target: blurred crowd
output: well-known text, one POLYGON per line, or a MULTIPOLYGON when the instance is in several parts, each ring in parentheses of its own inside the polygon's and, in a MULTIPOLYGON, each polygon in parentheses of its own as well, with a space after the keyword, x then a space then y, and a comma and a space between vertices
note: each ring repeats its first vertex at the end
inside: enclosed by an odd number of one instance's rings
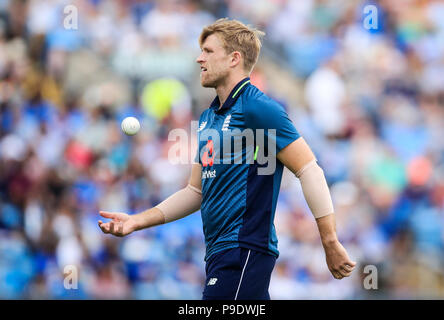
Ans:
POLYGON ((384 0, 367 2, 351 0, 172 0, 152 1, 122 0, 4 0, 0 2, 0 299, 200 299, 204 284, 204 243, 199 212, 172 223, 137 232, 122 239, 103 234, 98 228, 99 210, 137 213, 155 205, 187 183, 191 164, 176 164, 168 159, 172 144, 167 134, 178 127, 189 133, 190 160, 195 134, 191 124, 209 104, 215 95, 214 90, 201 88, 196 58, 200 51, 197 39, 202 27, 223 16, 238 19, 267 32, 261 56, 251 82, 284 105, 295 125, 312 148, 326 174, 335 207, 339 239, 359 266, 351 277, 336 281, 328 271, 316 224, 304 200, 299 181, 285 170, 275 218, 280 254, 270 283, 271 299, 361 299, 444 298, 444 0, 384 0), (137 136, 127 137, 119 130, 122 118, 135 115, 143 126, 137 136), (364 6, 373 4, 377 10, 371 29, 363 23, 369 12, 364 6))

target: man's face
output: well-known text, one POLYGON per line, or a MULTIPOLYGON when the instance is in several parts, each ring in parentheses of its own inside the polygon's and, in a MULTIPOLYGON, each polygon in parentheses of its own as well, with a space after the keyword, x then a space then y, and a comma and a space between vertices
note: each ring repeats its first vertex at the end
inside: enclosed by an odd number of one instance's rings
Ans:
POLYGON ((222 42, 216 34, 212 34, 206 38, 201 48, 202 52, 196 60, 196 62, 200 64, 201 68, 201 72, 200 77, 202 86, 214 88, 224 82, 229 73, 230 67, 230 55, 224 50, 222 42))

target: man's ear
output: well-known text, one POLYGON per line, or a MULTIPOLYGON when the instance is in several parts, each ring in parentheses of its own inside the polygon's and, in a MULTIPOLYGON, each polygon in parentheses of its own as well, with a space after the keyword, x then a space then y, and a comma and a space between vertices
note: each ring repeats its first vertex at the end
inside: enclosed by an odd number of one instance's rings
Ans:
POLYGON ((242 63, 242 56, 240 52, 236 51, 235 51, 231 53, 231 67, 235 67, 240 63, 242 63))

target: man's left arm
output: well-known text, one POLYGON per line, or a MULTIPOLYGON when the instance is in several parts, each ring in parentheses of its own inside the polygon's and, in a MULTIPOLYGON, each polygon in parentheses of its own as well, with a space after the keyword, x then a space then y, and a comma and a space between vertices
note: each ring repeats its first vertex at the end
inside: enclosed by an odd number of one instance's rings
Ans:
POLYGON ((335 215, 329 190, 322 168, 317 164, 315 156, 310 148, 301 136, 277 153, 277 158, 291 171, 300 179, 301 184, 305 198, 310 209, 315 218, 320 233, 321 241, 325 251, 327 265, 333 276, 337 279, 341 279, 350 275, 356 264, 348 256, 347 252, 337 238, 335 215))

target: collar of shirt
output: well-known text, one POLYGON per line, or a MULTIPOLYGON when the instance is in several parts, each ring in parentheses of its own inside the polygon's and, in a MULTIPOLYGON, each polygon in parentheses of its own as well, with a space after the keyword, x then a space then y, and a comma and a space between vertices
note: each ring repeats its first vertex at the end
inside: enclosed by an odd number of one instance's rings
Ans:
POLYGON ((216 113, 220 113, 225 110, 231 108, 246 87, 249 82, 250 84, 250 78, 248 77, 240 81, 232 90, 224 103, 221 108, 219 108, 220 104, 220 101, 218 96, 216 96, 216 97, 211 104, 210 108, 212 108, 216 113))

